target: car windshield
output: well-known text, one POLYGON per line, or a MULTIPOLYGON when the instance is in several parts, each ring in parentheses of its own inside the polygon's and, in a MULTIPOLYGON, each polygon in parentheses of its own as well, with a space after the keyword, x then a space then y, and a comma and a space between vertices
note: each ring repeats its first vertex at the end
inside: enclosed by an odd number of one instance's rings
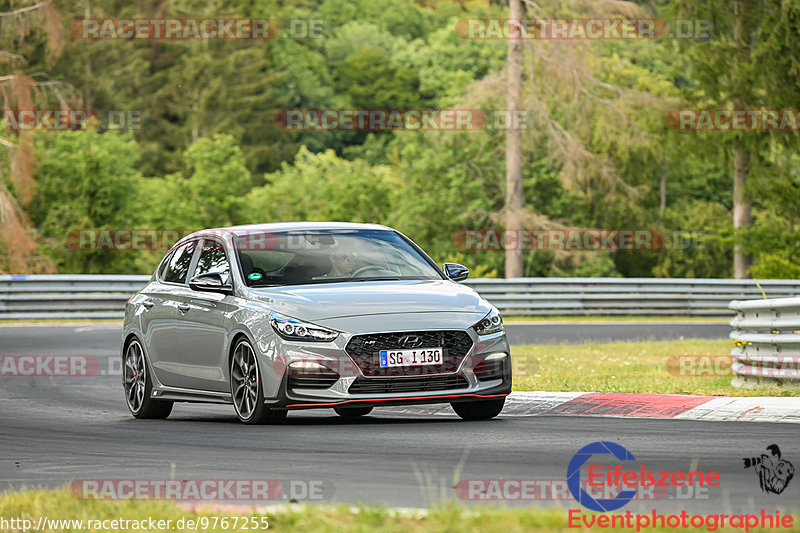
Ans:
POLYGON ((236 250, 244 278, 249 286, 290 285, 355 281, 425 279, 443 279, 435 267, 398 233, 388 230, 301 230, 297 231, 259 231, 238 235, 236 239, 236 250))

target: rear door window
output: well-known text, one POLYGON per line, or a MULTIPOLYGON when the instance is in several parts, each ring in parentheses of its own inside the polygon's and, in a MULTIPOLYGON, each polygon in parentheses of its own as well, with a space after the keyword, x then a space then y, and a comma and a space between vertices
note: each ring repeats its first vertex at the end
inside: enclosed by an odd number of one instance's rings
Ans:
POLYGON ((174 253, 172 257, 169 261, 163 276, 163 281, 171 283, 175 283, 182 284, 186 283, 187 276, 192 260, 197 243, 196 241, 191 241, 180 246, 174 253))

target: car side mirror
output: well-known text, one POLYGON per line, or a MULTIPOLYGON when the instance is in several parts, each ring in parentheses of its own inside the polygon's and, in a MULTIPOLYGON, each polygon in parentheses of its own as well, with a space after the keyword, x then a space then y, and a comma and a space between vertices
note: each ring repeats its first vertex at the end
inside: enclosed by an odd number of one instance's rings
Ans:
POLYGON ((197 291, 221 293, 229 295, 233 293, 233 289, 231 285, 224 284, 222 277, 219 273, 204 273, 190 279, 189 284, 190 289, 197 291))
POLYGON ((454 263, 443 263, 443 269, 448 278, 454 281, 461 281, 467 279, 469 275, 469 269, 462 265, 454 263))

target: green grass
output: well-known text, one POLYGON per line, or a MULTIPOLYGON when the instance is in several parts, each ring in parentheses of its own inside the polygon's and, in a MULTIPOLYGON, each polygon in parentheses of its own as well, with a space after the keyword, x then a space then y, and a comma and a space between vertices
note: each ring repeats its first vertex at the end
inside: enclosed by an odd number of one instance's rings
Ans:
POLYGON ((671 356, 690 355, 727 355, 734 346, 731 340, 684 340, 678 341, 606 343, 593 343, 578 345, 536 345, 512 347, 512 358, 514 373, 514 390, 659 393, 702 395, 749 396, 800 396, 800 388, 762 385, 752 388, 736 388, 731 385, 731 376, 698 377, 671 375, 667 368, 667 362, 671 356))
MULTIPOLYGON (((6 492, 0 496, 0 517, 28 519, 36 523, 41 515, 51 519, 122 520, 171 520, 173 525, 181 519, 196 520, 205 517, 220 517, 267 516, 270 530, 291 533, 367 532, 396 533, 416 532, 423 533, 477 532, 486 533, 606 531, 599 528, 568 527, 567 508, 578 509, 579 505, 541 507, 523 506, 511 508, 480 506, 468 507, 452 502, 435 507, 423 512, 405 512, 377 506, 316 505, 312 506, 274 506, 262 514, 218 511, 198 513, 186 510, 168 502, 146 501, 82 501, 73 498, 67 489, 53 490, 26 490, 19 492, 6 492)), ((216 529, 199 527, 198 531, 259 531, 248 528, 222 528, 218 525, 216 529)), ((94 531, 133 531, 133 529, 97 529, 94 531)), ((166 531, 195 531, 187 528, 178 529, 174 527, 166 531)), ((641 531, 666 531, 658 528, 646 528, 641 531)), ((66 528, 57 531, 92 531, 66 528)), ((716 530, 722 532, 733 531, 727 528, 716 530)), ((44 533, 56 530, 43 528, 44 533)), ((751 533, 765 529, 750 529, 751 533)), ((672 529, 668 531, 688 531, 681 529, 672 529)), ((594 513, 587 513, 583 515, 591 517, 594 513)))

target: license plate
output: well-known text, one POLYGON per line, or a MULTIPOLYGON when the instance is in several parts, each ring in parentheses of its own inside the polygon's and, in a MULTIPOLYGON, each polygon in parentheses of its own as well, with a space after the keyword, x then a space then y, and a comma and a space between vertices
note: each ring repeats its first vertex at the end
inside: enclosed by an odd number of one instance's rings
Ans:
POLYGON ((428 348, 424 349, 388 350, 382 350, 379 352, 380 362, 380 367, 402 367, 441 364, 443 359, 442 355, 443 351, 442 348, 428 348))

